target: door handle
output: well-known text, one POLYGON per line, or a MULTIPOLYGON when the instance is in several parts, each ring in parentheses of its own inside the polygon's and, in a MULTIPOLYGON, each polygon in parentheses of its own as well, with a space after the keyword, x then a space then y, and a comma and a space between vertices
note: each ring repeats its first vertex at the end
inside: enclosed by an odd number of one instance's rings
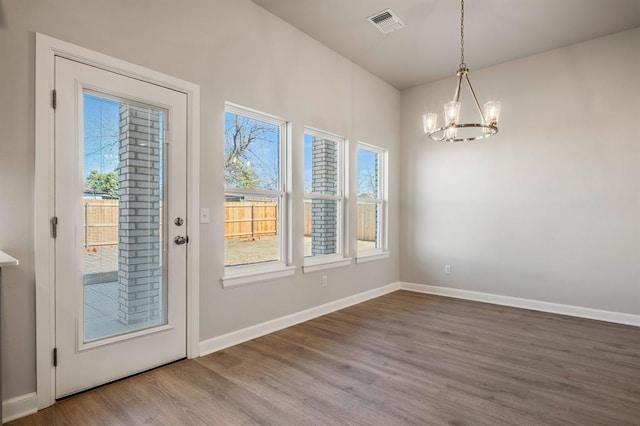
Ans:
POLYGON ((174 243, 177 245, 181 245, 185 244, 189 242, 188 236, 176 236, 174 239, 174 243))

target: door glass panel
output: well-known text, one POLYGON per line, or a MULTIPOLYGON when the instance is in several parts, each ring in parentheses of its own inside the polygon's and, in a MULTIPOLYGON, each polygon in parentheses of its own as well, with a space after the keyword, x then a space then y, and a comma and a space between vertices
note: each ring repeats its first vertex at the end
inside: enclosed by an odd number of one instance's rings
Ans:
POLYGON ((163 223, 164 166, 163 131, 166 115, 164 111, 85 90, 83 97, 83 167, 84 193, 82 205, 83 225, 83 251, 82 256, 83 278, 83 341, 88 342, 166 324, 167 314, 166 280, 163 244, 165 239, 163 223))

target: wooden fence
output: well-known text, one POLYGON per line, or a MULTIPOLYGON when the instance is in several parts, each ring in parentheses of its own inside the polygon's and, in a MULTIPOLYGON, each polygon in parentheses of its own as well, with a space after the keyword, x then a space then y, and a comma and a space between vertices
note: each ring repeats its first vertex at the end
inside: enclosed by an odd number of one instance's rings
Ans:
POLYGON ((366 241, 375 241, 377 231, 376 204, 368 203, 357 203, 357 231, 356 236, 357 240, 366 241))
POLYGON ((118 244, 118 208, 119 204, 117 199, 93 199, 89 200, 83 200, 83 244, 85 248, 99 246, 114 246, 118 244))
POLYGON ((244 238, 277 235, 278 207, 277 203, 273 202, 247 202, 239 201, 237 202, 225 202, 225 239, 244 238))
MULTIPOLYGON (((375 241, 376 237, 376 217, 375 204, 357 203, 357 239, 367 241, 375 241)), ((312 234, 312 212, 311 208, 312 204, 310 200, 305 200, 304 207, 304 235, 309 238, 312 234)))
MULTIPOLYGON (((225 202, 225 239, 258 237, 277 235, 278 210, 276 202, 241 202, 225 202)), ((104 246, 114 246, 118 244, 118 200, 108 199, 92 199, 83 201, 83 243, 85 247, 104 246)), ((376 223, 375 204, 357 203, 357 240, 374 241, 376 236, 376 223)), ((308 237, 312 236, 311 201, 304 201, 304 235, 308 237)))

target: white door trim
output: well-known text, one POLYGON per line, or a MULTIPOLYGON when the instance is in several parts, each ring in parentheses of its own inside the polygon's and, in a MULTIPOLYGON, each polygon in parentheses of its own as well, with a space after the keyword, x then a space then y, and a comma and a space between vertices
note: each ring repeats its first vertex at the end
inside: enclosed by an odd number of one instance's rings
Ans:
POLYGON ((54 86, 54 57, 59 56, 178 91, 187 94, 187 218, 189 241, 187 252, 187 357, 192 358, 199 356, 199 162, 200 140, 200 89, 198 85, 68 43, 36 32, 35 109, 35 137, 34 228, 36 296, 36 335, 37 397, 39 410, 55 403, 55 373, 52 361, 52 353, 55 343, 55 280, 54 241, 51 237, 50 220, 54 211, 54 112, 51 102, 52 92, 54 86))

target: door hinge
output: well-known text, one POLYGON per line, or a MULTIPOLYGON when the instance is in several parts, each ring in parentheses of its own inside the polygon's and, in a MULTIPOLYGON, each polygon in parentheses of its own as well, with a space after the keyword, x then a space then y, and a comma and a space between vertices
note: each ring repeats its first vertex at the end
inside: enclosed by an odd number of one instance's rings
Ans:
POLYGON ((51 230, 52 238, 57 238, 57 232, 58 218, 55 216, 51 218, 51 230))
POLYGON ((57 367, 58 360, 57 349, 58 348, 53 348, 53 366, 56 367, 57 367))
POLYGON ((52 90, 52 108, 55 109, 56 109, 57 105, 57 92, 54 88, 54 90, 52 90))

